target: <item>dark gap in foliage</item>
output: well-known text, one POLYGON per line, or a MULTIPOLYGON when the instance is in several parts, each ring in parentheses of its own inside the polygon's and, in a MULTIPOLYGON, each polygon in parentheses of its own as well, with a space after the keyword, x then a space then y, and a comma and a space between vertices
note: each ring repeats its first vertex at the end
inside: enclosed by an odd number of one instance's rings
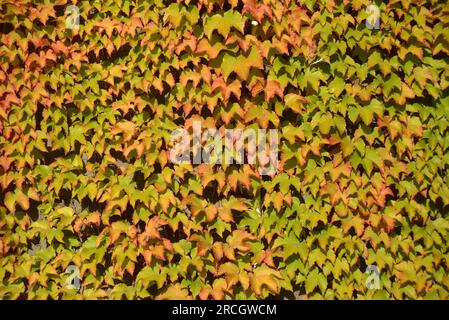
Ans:
POLYGON ((39 214, 39 210, 38 206, 42 203, 34 200, 35 199, 30 199, 30 206, 28 210, 27 211, 28 216, 30 217, 32 221, 37 221, 41 216, 40 212, 39 214))
POLYGON ((112 147, 109 151, 111 156, 115 158, 117 160, 119 160, 123 162, 127 162, 127 160, 123 154, 122 151, 118 151, 113 148, 112 147))
POLYGON ((69 206, 70 205, 70 201, 72 197, 72 191, 66 188, 61 188, 58 195, 60 196, 58 197, 62 200, 62 204, 65 206, 69 206))
POLYGON ((59 17, 64 16, 65 12, 65 11, 67 7, 66 5, 54 5, 53 8, 55 11, 56 17, 59 17))
POLYGON ((0 34, 7 34, 14 30, 14 27, 12 23, 4 22, 6 23, 1 22, 3 23, 0 23, 0 34))
POLYGON ((132 224, 132 217, 134 210, 134 209, 129 202, 126 208, 122 213, 122 215, 123 219, 124 219, 132 224))
POLYGON ((42 104, 40 103, 37 104, 37 109, 35 113, 35 126, 36 130, 41 130, 41 122, 43 118, 43 108, 44 108, 42 104))
POLYGON ((60 158, 65 156, 65 152, 64 149, 60 148, 58 149, 43 153, 44 157, 44 164, 46 165, 50 165, 55 159, 60 158))
POLYGON ((94 199, 93 201, 88 198, 89 197, 84 197, 81 202, 82 208, 86 209, 90 212, 94 212, 96 211, 101 213, 102 212, 103 212, 106 206, 106 204, 104 203, 100 203, 94 199))
POLYGON ((133 177, 133 179, 136 183, 136 188, 139 190, 143 190, 145 186, 145 181, 143 173, 140 171, 135 171, 133 177))

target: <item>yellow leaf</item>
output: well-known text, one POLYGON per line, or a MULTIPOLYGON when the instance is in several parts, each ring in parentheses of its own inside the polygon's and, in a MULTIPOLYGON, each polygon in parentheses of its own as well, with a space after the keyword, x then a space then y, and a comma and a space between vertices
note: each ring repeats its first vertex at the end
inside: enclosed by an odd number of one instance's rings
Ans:
POLYGON ((254 272, 251 278, 251 287, 256 295, 262 295, 262 289, 265 285, 271 292, 276 294, 279 290, 278 279, 281 279, 282 277, 278 271, 270 268, 265 265, 262 265, 254 270, 254 272))
POLYGON ((191 300, 192 298, 189 294, 187 289, 182 287, 181 284, 177 283, 168 287, 168 288, 164 293, 157 296, 156 297, 157 300, 191 300))

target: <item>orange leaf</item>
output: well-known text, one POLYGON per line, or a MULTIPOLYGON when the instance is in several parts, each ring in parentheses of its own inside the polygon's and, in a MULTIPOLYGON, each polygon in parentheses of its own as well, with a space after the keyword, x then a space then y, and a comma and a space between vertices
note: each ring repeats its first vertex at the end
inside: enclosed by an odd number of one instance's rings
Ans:
POLYGON ((283 91, 278 81, 276 80, 268 80, 266 85, 265 92, 265 101, 267 102, 271 100, 275 95, 276 93, 279 97, 283 98, 283 91))

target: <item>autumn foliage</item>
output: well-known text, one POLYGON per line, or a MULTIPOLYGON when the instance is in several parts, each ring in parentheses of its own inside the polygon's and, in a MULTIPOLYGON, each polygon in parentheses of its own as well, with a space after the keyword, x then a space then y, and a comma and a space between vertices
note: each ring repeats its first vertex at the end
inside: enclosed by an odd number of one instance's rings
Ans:
POLYGON ((108 299, 172 299, 179 298, 208 299, 366 299, 449 298, 449 87, 449 6, 446 0, 339 1, 335 0, 197 0, 175 1, 116 0, 96 1, 2 0, 0 4, 0 298, 9 299, 108 299), (204 127, 277 129, 279 133, 279 164, 276 174, 262 177, 254 164, 177 164, 170 162, 171 132, 180 127, 190 129, 194 120, 201 120, 204 127), (376 4, 380 11, 380 29, 367 28, 368 5, 376 4), (66 28, 68 5, 77 5, 80 15, 79 28, 66 28), (81 288, 67 288, 68 266, 80 268, 81 288), (380 288, 366 287, 368 265, 379 268, 380 288))

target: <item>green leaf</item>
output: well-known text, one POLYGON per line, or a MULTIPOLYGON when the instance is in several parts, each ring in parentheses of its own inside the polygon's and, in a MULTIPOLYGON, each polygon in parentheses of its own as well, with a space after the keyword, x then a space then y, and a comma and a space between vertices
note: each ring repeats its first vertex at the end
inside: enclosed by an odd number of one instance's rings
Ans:
POLYGON ((232 27, 236 28, 238 30, 242 33, 244 32, 245 21, 245 17, 243 17, 238 11, 230 10, 225 12, 223 16, 218 14, 211 17, 207 19, 204 28, 204 32, 210 40, 214 30, 216 30, 226 39, 228 36, 232 27))

